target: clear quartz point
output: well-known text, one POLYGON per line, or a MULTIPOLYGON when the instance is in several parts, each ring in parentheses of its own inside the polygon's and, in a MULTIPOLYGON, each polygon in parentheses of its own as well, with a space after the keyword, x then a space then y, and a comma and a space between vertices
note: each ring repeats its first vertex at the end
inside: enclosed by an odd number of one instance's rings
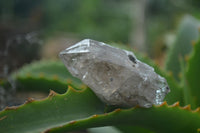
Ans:
POLYGON ((96 95, 104 102, 109 105, 114 105, 128 107, 134 106, 138 105, 142 107, 150 107, 154 104, 161 104, 165 96, 170 90, 167 83, 165 79, 156 73, 153 68, 137 59, 134 53, 124 50, 116 48, 101 42, 95 41, 90 39, 86 39, 60 52, 60 57, 63 61, 65 65, 72 75, 80 79, 93 90, 96 95))

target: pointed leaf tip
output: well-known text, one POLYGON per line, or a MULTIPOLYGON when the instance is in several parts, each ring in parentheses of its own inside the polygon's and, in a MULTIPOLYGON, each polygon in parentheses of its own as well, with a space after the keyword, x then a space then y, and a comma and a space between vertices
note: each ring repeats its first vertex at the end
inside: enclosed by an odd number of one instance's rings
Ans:
POLYGON ((3 110, 14 110, 18 109, 18 106, 14 106, 10 107, 7 107, 3 110))
POLYGON ((31 103, 35 101, 34 99, 29 97, 29 99, 28 97, 25 103, 26 104, 31 103))
POLYGON ((68 123, 70 124, 74 124, 78 121, 72 121, 70 122, 68 123))
POLYGON ((165 100, 162 104, 158 105, 158 107, 167 106, 168 106, 167 102, 165 100))
POLYGON ((122 110, 119 108, 117 109, 115 109, 114 112, 120 112, 122 110))
POLYGON ((73 88, 72 86, 68 85, 68 91, 78 92, 82 92, 86 90, 88 88, 82 88, 79 90, 73 88))
POLYGON ((133 109, 138 108, 142 108, 138 105, 137 105, 133 107, 133 109))
POLYGON ((91 117, 94 118, 98 117, 98 115, 96 114, 91 117))
POLYGON ((175 104, 170 105, 170 107, 179 107, 180 105, 180 103, 178 102, 173 103, 175 104))
POLYGON ((26 77, 31 77, 31 73, 26 73, 26 77))
POLYGON ((200 107, 196 108, 193 112, 199 112, 200 114, 200 107))
POLYGON ((58 94, 54 91, 52 90, 50 90, 50 92, 48 96, 49 97, 53 97, 58 94))
POLYGON ((56 80, 58 80, 58 78, 59 80, 58 75, 53 75, 53 79, 56 80))
POLYGON ((40 72, 39 75, 40 78, 44 78, 45 76, 43 72, 40 72))
POLYGON ((72 84, 72 80, 70 79, 66 79, 66 81, 68 84, 72 84))
POLYGON ((191 43, 192 46, 194 47, 196 43, 196 41, 194 40, 192 40, 191 43))
POLYGON ((183 107, 180 107, 185 110, 191 111, 191 105, 190 104, 183 107))
POLYGON ((0 121, 8 117, 6 116, 4 116, 0 118, 0 121))

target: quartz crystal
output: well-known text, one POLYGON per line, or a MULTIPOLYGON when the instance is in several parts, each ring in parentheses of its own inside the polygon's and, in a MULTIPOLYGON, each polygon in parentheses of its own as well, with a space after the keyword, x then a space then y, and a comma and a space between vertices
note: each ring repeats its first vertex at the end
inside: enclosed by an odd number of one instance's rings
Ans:
POLYGON ((60 52, 60 56, 66 66, 71 74, 76 77, 80 79, 93 90, 96 95, 104 102, 109 105, 114 105, 128 107, 134 106, 138 105, 142 107, 150 107, 154 104, 161 104, 166 94, 170 91, 167 83, 165 79, 156 73, 152 67, 144 63, 137 59, 134 53, 116 48, 101 42, 95 41, 90 39, 86 39, 70 47, 65 50, 60 52))

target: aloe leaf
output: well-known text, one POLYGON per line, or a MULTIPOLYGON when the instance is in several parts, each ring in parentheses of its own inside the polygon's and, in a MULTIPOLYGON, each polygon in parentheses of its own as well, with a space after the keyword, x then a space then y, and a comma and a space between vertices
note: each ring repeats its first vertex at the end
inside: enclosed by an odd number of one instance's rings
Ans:
POLYGON ((175 42, 169 52, 169 55, 166 62, 166 70, 171 71, 176 79, 179 80, 179 75, 181 71, 181 68, 179 59, 180 57, 183 58, 191 52, 192 48, 192 41, 193 41, 197 40, 199 36, 199 32, 198 29, 200 25, 200 21, 199 21, 191 16, 187 15, 183 18, 183 19, 178 29, 177 37, 176 38, 175 42))
POLYGON ((188 61, 188 67, 186 71, 186 83, 188 84, 190 91, 192 95, 192 97, 195 102, 197 106, 200 106, 200 98, 199 96, 200 92, 200 88, 199 84, 198 84, 200 80, 199 81, 200 65, 200 39, 194 46, 194 50, 190 57, 188 61))
POLYGON ((182 108, 177 104, 172 105, 174 106, 168 106, 166 103, 158 107, 154 106, 148 109, 135 107, 136 108, 126 109, 117 109, 114 111, 106 114, 98 115, 93 116, 86 119, 84 119, 76 121, 72 124, 69 123, 63 126, 58 127, 47 130, 45 133, 62 133, 70 131, 78 130, 93 127, 112 125, 131 125, 140 126, 144 128, 151 129, 152 131, 165 133, 174 132, 188 133, 188 132, 192 133, 197 132, 197 130, 200 126, 200 114, 199 110, 194 112, 190 110, 189 106, 184 107, 186 108, 182 108))
POLYGON ((182 58, 180 58, 181 70, 181 77, 180 75, 181 79, 181 85, 183 89, 184 101, 184 103, 185 105, 190 104, 192 109, 196 108, 197 107, 196 103, 195 103, 191 93, 191 91, 187 83, 186 77, 185 74, 186 68, 185 70, 186 67, 184 63, 182 58))
POLYGON ((64 79, 69 79, 73 80, 74 84, 81 84, 81 81, 78 79, 74 77, 69 73, 64 65, 61 61, 53 60, 40 60, 42 61, 33 62, 33 63, 23 67, 21 70, 17 72, 17 75, 22 76, 28 74, 32 75, 33 76, 42 76, 51 78, 53 77, 57 77, 61 80, 64 79))
POLYGON ((0 126, 1 132, 14 133, 17 131, 21 133, 38 133, 46 130, 49 132, 55 132, 57 133, 89 128, 93 127, 106 126, 118 126, 129 125, 138 126, 149 129, 153 131, 162 132, 160 131, 169 132, 173 131, 182 132, 193 132, 197 130, 200 126, 200 115, 198 111, 194 112, 191 111, 188 106, 184 108, 179 107, 177 103, 171 107, 164 104, 160 107, 154 106, 150 108, 141 108, 137 107, 129 109, 118 109, 110 113, 103 113, 105 108, 104 104, 102 103, 90 89, 78 90, 80 91, 71 88, 64 94, 56 94, 55 92, 51 92, 48 98, 41 101, 34 101, 30 99, 24 105, 17 107, 13 107, 4 109, 0 114, 0 126))
POLYGON ((64 65, 61 61, 53 61, 45 60, 47 61, 42 61, 34 62, 30 64, 25 66, 11 76, 16 80, 18 90, 38 91, 49 92, 50 89, 52 89, 57 92, 60 93, 64 93, 67 87, 67 85, 70 85, 74 87, 75 88, 80 88, 84 87, 84 86, 80 80, 72 76, 67 70, 64 65))
POLYGON ((71 84, 67 82, 67 79, 66 82, 61 81, 55 78, 50 78, 38 76, 39 77, 35 76, 28 75, 26 76, 19 76, 16 78, 17 86, 18 91, 33 91, 44 92, 46 93, 50 91, 48 90, 52 90, 56 92, 61 94, 65 93, 68 87, 68 85, 72 85, 71 84))
POLYGON ((69 90, 64 94, 56 94, 55 92, 51 92, 48 98, 45 99, 41 101, 32 101, 31 99, 25 104, 21 106, 17 107, 13 107, 4 109, 0 114, 0 126, 1 132, 12 133, 16 133, 16 131, 22 133, 38 133, 53 127, 65 124, 67 122, 69 122, 74 123, 71 121, 86 118, 94 114, 98 114, 103 113, 104 105, 93 93, 90 89, 79 91, 69 88, 69 90))

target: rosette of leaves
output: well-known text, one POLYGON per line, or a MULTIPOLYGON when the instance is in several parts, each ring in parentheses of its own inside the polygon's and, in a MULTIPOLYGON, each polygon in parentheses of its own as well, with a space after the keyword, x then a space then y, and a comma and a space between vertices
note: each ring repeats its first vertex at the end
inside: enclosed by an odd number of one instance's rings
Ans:
MULTIPOLYGON (((98 130, 93 128, 96 127, 112 126, 107 129, 108 132, 119 132, 123 133, 134 132, 159 132, 166 133, 170 132, 193 133, 200 131, 200 110, 199 106, 200 102, 199 96, 200 90, 198 83, 198 76, 200 65, 200 41, 195 43, 192 53, 188 59, 186 65, 182 65, 182 71, 181 82, 179 83, 163 70, 160 69, 148 59, 136 54, 139 59, 149 64, 155 68, 155 71, 166 78, 171 89, 171 91, 167 96, 162 105, 149 108, 134 107, 130 108, 110 107, 101 102, 89 88, 83 86, 81 82, 74 78, 68 73, 63 65, 59 65, 59 61, 48 62, 46 61, 36 62, 23 68, 13 75, 21 91, 28 90, 33 90, 34 88, 38 91, 44 91, 46 92, 51 89, 58 88, 50 92, 48 97, 45 99, 37 101, 31 98, 28 99, 25 104, 15 107, 8 107, 0 112, 0 132, 13 133, 19 132, 22 133, 38 133, 42 132, 51 133, 63 133, 77 131, 94 132, 98 130), (58 91, 60 86, 63 86, 62 91, 58 91), (53 92, 56 91, 60 93, 60 94, 53 92)), ((105 127, 100 130, 105 130, 105 127)))

